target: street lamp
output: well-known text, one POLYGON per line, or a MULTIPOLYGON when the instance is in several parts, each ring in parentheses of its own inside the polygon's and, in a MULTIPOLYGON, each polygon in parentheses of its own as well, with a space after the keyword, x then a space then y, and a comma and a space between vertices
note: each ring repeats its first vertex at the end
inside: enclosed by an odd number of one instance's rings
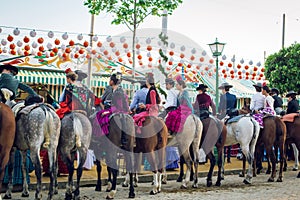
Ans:
POLYGON ((216 57, 216 110, 218 113, 219 101, 219 88, 218 90, 219 84, 219 74, 218 61, 219 63, 218 56, 220 56, 222 54, 225 44, 226 43, 222 43, 218 42, 217 37, 216 40, 214 43, 208 44, 211 50, 214 57, 216 57))

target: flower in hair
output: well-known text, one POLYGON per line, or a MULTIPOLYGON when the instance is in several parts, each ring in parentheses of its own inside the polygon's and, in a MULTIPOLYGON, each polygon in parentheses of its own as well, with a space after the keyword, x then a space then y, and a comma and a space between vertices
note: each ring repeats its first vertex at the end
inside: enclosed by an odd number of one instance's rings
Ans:
POLYGON ((182 80, 182 79, 181 75, 177 75, 175 79, 176 79, 177 82, 182 80))
POLYGON ((72 72, 71 68, 67 68, 65 71, 66 75, 67 74, 70 72, 72 72))

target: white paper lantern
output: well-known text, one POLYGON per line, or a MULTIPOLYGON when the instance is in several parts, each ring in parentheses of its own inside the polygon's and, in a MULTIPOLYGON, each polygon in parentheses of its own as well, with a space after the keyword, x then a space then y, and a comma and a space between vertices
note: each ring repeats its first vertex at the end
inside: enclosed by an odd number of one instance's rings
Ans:
POLYGON ((136 50, 136 55, 139 55, 140 54, 140 50, 136 50))
POLYGON ((45 55, 47 58, 51 56, 50 55, 49 51, 47 51, 46 50, 45 55))
POLYGON ((49 42, 47 45, 48 50, 49 49, 52 49, 52 44, 49 42))
POLYGON ((99 41, 98 40, 98 36, 94 35, 96 36, 93 36, 92 40, 95 42, 99 41))
POLYGON ((34 30, 30 31, 30 35, 31 37, 35 37, 36 36, 36 32, 37 31, 34 30))
POLYGON ((227 59, 226 55, 223 55, 222 58, 222 60, 226 60, 227 59))
POLYGON ((151 42, 151 38, 147 38, 146 40, 146 44, 150 44, 151 42))
POLYGON ((106 39, 107 42, 111 42, 112 41, 112 37, 110 36, 109 35, 106 39))
POLYGON ((62 54, 63 53, 59 52, 57 53, 58 57, 62 58, 62 54))
POLYGON ((7 43, 7 40, 6 39, 2 39, 1 42, 1 43, 4 47, 7 43))
POLYGON ((63 45, 62 43, 61 48, 63 51, 66 49, 66 45, 64 44, 63 45))
POLYGON ((151 57, 151 53, 149 51, 147 54, 147 57, 151 57))
POLYGON ((126 39, 123 35, 121 38, 120 36, 120 42, 123 43, 127 40, 126 39))
POLYGON ((33 49, 34 48, 37 48, 38 44, 34 41, 32 44, 33 49))
POLYGON ((105 47, 102 46, 100 49, 100 52, 104 52, 105 48, 105 47))
POLYGON ((20 41, 18 41, 17 44, 18 47, 20 47, 24 44, 20 41))
POLYGON ((135 39, 135 43, 139 43, 139 38, 137 36, 135 39))
POLYGON ((48 37, 51 38, 53 38, 54 37, 54 33, 51 31, 48 32, 48 37))
POLYGON ((114 53, 117 51, 116 47, 113 47, 111 51, 114 53))
POLYGON ((37 54, 37 52, 33 49, 32 48, 31 53, 32 55, 36 56, 37 54))
POLYGON ((75 51, 79 51, 80 47, 78 46, 76 46, 75 49, 75 51))
POLYGON ((74 53, 72 52, 69 54, 71 58, 74 58, 74 53))
POLYGON ((202 56, 206 56, 206 51, 203 51, 202 54, 202 56))
POLYGON ((2 50, 3 53, 7 53, 7 48, 5 46, 2 50))
POLYGON ((235 58, 233 58, 235 57, 231 58, 231 62, 235 62, 235 58))
POLYGON ((20 34, 20 31, 17 27, 15 30, 14 28, 13 34, 17 36, 20 34))
POLYGON ((192 54, 196 54, 196 52, 197 52, 195 48, 194 47, 191 51, 192 54))
POLYGON ((63 39, 66 40, 68 39, 68 35, 66 31, 62 36, 63 39))
POLYGON ((259 63, 258 61, 257 66, 260 67, 261 65, 260 61, 259 63))
POLYGON ((160 40, 157 42, 158 46, 161 46, 162 44, 162 42, 160 40))
POLYGON ((175 44, 173 42, 170 44, 170 48, 173 49, 175 48, 175 44))
POLYGON ((83 35, 82 34, 78 34, 77 38, 79 41, 83 39, 83 35))
POLYGON ((22 55, 23 55, 23 51, 19 48, 17 50, 17 54, 22 55))
POLYGON ((175 61, 174 60, 174 58, 172 57, 168 60, 171 62, 175 61))
POLYGON ((253 63, 253 61, 251 59, 249 62, 249 65, 252 65, 253 63))
POLYGON ((242 64, 244 63, 244 59, 242 58, 240 61, 241 65, 242 64))
POLYGON ((185 51, 186 47, 184 45, 180 47, 181 52, 182 51, 185 51))
POLYGON ((86 50, 89 54, 92 50, 92 47, 90 46, 89 45, 86 49, 86 50))

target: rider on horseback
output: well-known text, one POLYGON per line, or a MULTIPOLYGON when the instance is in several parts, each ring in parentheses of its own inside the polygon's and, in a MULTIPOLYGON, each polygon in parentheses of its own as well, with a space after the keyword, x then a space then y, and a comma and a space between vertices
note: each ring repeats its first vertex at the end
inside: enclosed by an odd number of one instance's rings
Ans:
POLYGON ((203 117, 208 117, 210 113, 209 111, 209 107, 211 107, 212 111, 212 113, 215 117, 216 113, 216 107, 210 96, 207 94, 206 93, 206 88, 208 88, 209 87, 203 84, 199 84, 197 88, 196 89, 198 92, 198 96, 197 94, 196 100, 193 106, 196 114, 200 117, 200 120, 203 117))
POLYGON ((141 88, 134 93, 133 99, 130 105, 130 111, 131 111, 137 114, 146 110, 139 108, 140 103, 141 104, 145 104, 146 102, 146 97, 149 89, 148 89, 145 81, 140 81, 141 88))
POLYGON ((237 100, 235 95, 230 93, 229 92, 230 88, 234 87, 226 82, 217 88, 222 90, 222 94, 220 97, 220 104, 218 110, 221 119, 223 118, 228 114, 234 109, 236 109, 237 105, 237 100))
POLYGON ((274 109, 277 115, 280 115, 283 110, 282 107, 283 103, 282 98, 278 96, 279 94, 279 90, 275 88, 272 88, 270 94, 273 97, 274 101, 274 109))
POLYGON ((159 116, 160 117, 165 118, 166 115, 171 111, 176 109, 179 103, 177 97, 178 97, 178 93, 175 89, 174 87, 175 83, 173 79, 169 78, 168 77, 165 81, 167 92, 167 96, 166 103, 160 107, 165 109, 164 110, 159 116))
POLYGON ((288 102, 286 114, 294 113, 298 113, 299 111, 299 102, 296 98, 297 93, 293 91, 289 91, 286 96, 288 98, 288 102))
POLYGON ((4 102, 2 103, 7 103, 11 101, 9 100, 14 100, 16 96, 18 88, 30 94, 31 95, 38 96, 36 92, 26 84, 20 83, 20 81, 13 77, 18 74, 18 68, 9 64, 5 64, 0 67, 0 74, 1 72, 0 79, 0 101, 4 102))
POLYGON ((251 113, 256 113, 264 107, 264 104, 265 96, 261 93, 263 85, 260 83, 259 83, 252 85, 255 87, 256 91, 256 93, 252 96, 250 104, 250 110, 253 112, 251 113))

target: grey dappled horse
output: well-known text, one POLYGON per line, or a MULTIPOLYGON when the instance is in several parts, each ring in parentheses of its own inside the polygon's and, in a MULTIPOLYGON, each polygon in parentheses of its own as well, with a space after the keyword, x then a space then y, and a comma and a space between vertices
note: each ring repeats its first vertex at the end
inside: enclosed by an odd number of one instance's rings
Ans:
POLYGON ((90 122, 88 118, 83 111, 73 111, 70 113, 65 115, 61 122, 61 129, 59 141, 58 150, 63 160, 67 166, 69 173, 68 177, 68 181, 66 189, 65 199, 73 199, 72 193, 74 193, 74 198, 79 199, 80 194, 79 187, 83 169, 91 139, 92 127, 90 122), (73 183, 74 165, 75 157, 77 152, 79 153, 79 157, 77 159, 78 164, 77 169, 77 183, 75 187, 75 191, 73 191, 73 183), (76 146, 76 140, 75 135, 79 135, 81 142, 81 146, 79 147, 76 146))
MULTIPOLYGON (((16 134, 14 143, 14 147, 15 147, 21 151, 22 159, 23 186, 22 197, 29 197, 28 185, 26 179, 26 150, 30 149, 30 156, 31 160, 34 165, 35 169, 35 173, 37 180, 37 185, 36 189, 35 198, 39 200, 42 199, 42 168, 40 158, 40 150, 42 145, 44 141, 44 135, 47 131, 50 136, 50 144, 48 150, 50 168, 50 184, 48 196, 48 199, 52 199, 53 194, 58 191, 54 191, 55 184, 57 180, 57 170, 56 166, 57 160, 57 148, 60 131, 60 120, 52 107, 42 103, 25 107, 22 111, 20 111, 16 119, 16 134), (26 108, 28 110, 25 112, 26 108)), ((9 185, 8 189, 4 198, 11 198, 12 182, 12 173, 13 167, 9 167, 9 185)), ((13 150, 10 157, 12 165, 14 161, 14 155, 13 150)))

